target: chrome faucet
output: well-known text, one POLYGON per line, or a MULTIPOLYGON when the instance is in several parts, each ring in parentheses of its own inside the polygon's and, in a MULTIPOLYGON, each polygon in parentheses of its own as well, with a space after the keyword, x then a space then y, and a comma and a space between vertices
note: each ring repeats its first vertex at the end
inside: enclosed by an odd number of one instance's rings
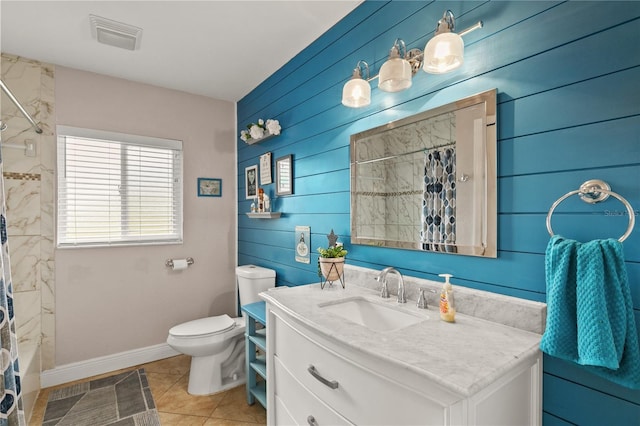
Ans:
POLYGON ((386 277, 388 273, 395 273, 399 276, 398 286, 398 290, 397 294, 398 296, 397 303, 406 303, 405 289, 403 277, 399 271, 392 267, 387 267, 382 270, 376 279, 378 281, 382 283, 381 294, 381 298, 390 298, 387 284, 386 277))

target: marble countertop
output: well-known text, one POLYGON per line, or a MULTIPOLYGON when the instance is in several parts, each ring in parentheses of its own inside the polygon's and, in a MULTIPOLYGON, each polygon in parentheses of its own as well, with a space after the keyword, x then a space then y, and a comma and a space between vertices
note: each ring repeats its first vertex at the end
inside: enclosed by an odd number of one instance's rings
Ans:
POLYGON ((398 304, 394 296, 388 299, 382 299, 376 290, 348 284, 344 290, 338 285, 322 290, 318 283, 295 287, 279 287, 260 294, 264 300, 283 310, 297 320, 335 342, 383 361, 388 362, 433 381, 451 391, 464 397, 470 396, 489 385, 511 369, 537 355, 540 338, 540 334, 457 312, 455 324, 440 321, 438 309, 432 304, 426 309, 417 309, 415 301, 410 300, 405 304, 398 304), (342 318, 323 309, 323 305, 355 297, 359 297, 421 317, 423 321, 393 331, 379 332, 342 318))

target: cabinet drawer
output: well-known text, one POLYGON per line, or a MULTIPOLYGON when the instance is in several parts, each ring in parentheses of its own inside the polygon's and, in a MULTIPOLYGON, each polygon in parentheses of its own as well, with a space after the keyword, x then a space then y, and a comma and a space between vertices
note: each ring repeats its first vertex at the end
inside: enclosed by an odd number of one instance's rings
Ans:
MULTIPOLYGON (((399 384, 368 369, 363 368, 315 341, 310 337, 305 336, 287 321, 274 314, 273 324, 269 324, 273 331, 274 343, 271 347, 274 355, 291 374, 305 387, 330 407, 354 424, 380 425, 425 424, 444 424, 447 409, 439 404, 399 384), (315 369, 312 373, 308 370, 311 366, 315 369)), ((276 371, 276 380, 280 371, 276 371)), ((288 408, 289 403, 283 398, 288 408)))
POLYGON ((307 389, 298 382, 282 365, 279 359, 275 356, 274 360, 275 376, 275 383, 269 386, 275 386, 275 391, 276 407, 275 417, 277 426, 289 424, 327 426, 332 425, 352 425, 322 402, 307 389))
POLYGON ((273 408, 274 413, 275 425, 280 425, 284 426, 295 425, 296 423, 286 408, 283 401, 278 395, 274 397, 275 404, 275 408, 273 408))

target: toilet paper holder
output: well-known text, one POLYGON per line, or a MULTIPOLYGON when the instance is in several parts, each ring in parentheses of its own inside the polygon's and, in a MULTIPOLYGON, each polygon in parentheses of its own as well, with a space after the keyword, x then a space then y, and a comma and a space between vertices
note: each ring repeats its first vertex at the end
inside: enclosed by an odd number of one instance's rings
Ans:
MULTIPOLYGON (((165 265, 166 267, 173 268, 174 266, 174 259, 168 259, 167 261, 166 259, 165 265)), ((187 257, 186 260, 188 266, 191 266, 193 263, 194 265, 194 259, 191 257, 187 257)))

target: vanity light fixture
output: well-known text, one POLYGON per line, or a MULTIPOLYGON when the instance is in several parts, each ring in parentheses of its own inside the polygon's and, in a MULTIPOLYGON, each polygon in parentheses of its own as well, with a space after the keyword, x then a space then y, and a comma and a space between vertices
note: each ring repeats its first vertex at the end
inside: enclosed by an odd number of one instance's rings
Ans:
POLYGON ((382 66, 378 78, 378 88, 386 92, 398 92, 406 89, 410 87, 412 83, 412 66, 406 58, 407 54, 406 49, 406 45, 402 39, 396 39, 390 51, 389 58, 382 66), (403 53, 402 57, 400 54, 401 50, 403 53))
POLYGON ((455 25, 455 19, 453 14, 450 10, 446 10, 442 18, 438 22, 434 37, 427 42, 424 51, 424 63, 423 68, 425 72, 436 74, 442 74, 453 70, 461 66, 464 61, 464 42, 461 36, 453 32, 455 25))
POLYGON ((421 67, 426 73, 441 74, 455 70, 463 64, 464 43, 461 36, 483 27, 482 20, 457 34, 453 32, 455 25, 455 19, 451 10, 446 10, 437 25, 434 37, 426 44, 424 52, 416 48, 407 51, 405 43, 402 39, 396 39, 390 51, 389 59, 382 66, 378 75, 369 78, 369 68, 367 63, 361 60, 354 70, 352 78, 343 86, 342 104, 348 107, 357 108, 369 105, 371 101, 371 89, 368 82, 378 78, 378 89, 387 92, 398 92, 409 88, 412 84, 412 77, 421 67), (366 66, 367 78, 363 78, 362 65, 366 66))
POLYGON ((342 104, 348 107, 357 108, 366 106, 371 103, 371 88, 368 81, 369 77, 369 67, 367 62, 360 60, 353 71, 352 78, 343 86, 342 104), (366 70, 366 79, 364 79, 362 69, 366 70))

